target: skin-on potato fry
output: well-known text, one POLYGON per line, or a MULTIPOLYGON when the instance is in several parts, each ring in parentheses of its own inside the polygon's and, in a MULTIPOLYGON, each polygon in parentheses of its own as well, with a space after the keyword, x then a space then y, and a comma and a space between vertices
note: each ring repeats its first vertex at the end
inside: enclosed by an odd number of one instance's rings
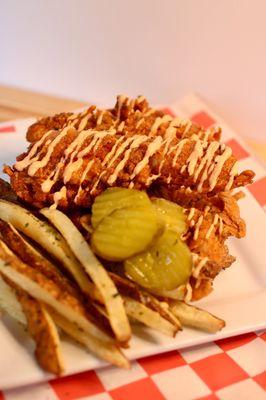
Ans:
POLYGON ((199 329, 210 333, 214 333, 222 329, 225 325, 225 321, 217 317, 206 311, 191 305, 187 304, 182 301, 170 301, 170 308, 172 312, 176 315, 184 326, 186 326, 199 329))
POLYGON ((108 318, 99 313, 93 302, 87 298, 83 299, 82 295, 69 279, 68 279, 49 261, 25 240, 11 224, 0 219, 0 238, 4 241, 11 251, 12 251, 25 263, 42 273, 48 278, 54 282, 60 287, 83 302, 87 312, 93 317, 96 324, 99 328, 101 328, 111 336, 113 336, 111 326, 108 318))
POLYGON ((23 325, 26 325, 26 318, 21 306, 17 299, 15 292, 6 281, 7 281, 7 279, 0 275, 0 310, 9 315, 9 316, 17 321, 23 325))
POLYGON ((36 346, 35 353, 36 358, 43 369, 53 374, 60 375, 64 372, 64 365, 60 340, 57 329, 53 320, 43 305, 39 302, 20 289, 16 289, 16 295, 21 305, 27 320, 27 324, 28 332, 35 342, 36 346))
POLYGON ((83 305, 79 300, 67 292, 62 290, 56 283, 50 280, 40 272, 25 264, 9 250, 5 244, 0 240, 0 272, 14 283, 33 297, 43 302, 48 304, 76 324, 86 332, 105 342, 109 342, 113 340, 90 321, 83 305))
POLYGON ((115 285, 102 265, 98 260, 91 250, 88 244, 81 234, 70 219, 66 215, 59 211, 45 208, 40 212, 48 218, 64 237, 73 252, 84 268, 87 273, 95 284, 101 295, 108 314, 111 326, 119 342, 127 342, 130 338, 131 334, 131 330, 126 313, 124 308, 123 301, 115 285))
POLYGON ((0 219, 0 237, 6 244, 9 248, 12 251, 25 263, 31 266, 42 273, 57 284, 64 290, 66 290, 71 293, 77 297, 78 296, 78 292, 71 282, 58 270, 56 266, 49 261, 32 246, 28 243, 14 227, 13 225, 4 221, 0 219))
POLYGON ((128 361, 118 347, 115 346, 111 343, 103 343, 93 336, 89 335, 83 330, 78 328, 76 324, 73 323, 59 314, 53 309, 49 308, 49 312, 57 325, 69 336, 77 342, 87 348, 93 353, 106 361, 111 363, 119 367, 129 369, 130 365, 128 361))
POLYGON ((159 313, 152 310, 139 302, 128 297, 124 297, 124 302, 126 311, 128 316, 140 322, 141 322, 147 326, 152 328, 168 336, 173 337, 177 334, 178 328, 160 315, 159 313))
POLYGON ((62 263, 65 268, 74 278, 83 292, 88 293, 91 289, 91 283, 87 275, 81 265, 73 254, 63 237, 51 226, 46 222, 41 220, 24 208, 16 204, 4 200, 0 200, 0 218, 5 221, 11 223, 16 228, 44 248, 49 254, 62 263))
POLYGON ((183 330, 182 329, 180 322, 176 316, 172 313, 167 303, 162 302, 157 299, 152 295, 136 285, 134 282, 120 276, 110 271, 109 274, 116 285, 121 295, 132 299, 137 301, 152 310, 159 313, 161 317, 165 319, 173 325, 179 330, 183 330))

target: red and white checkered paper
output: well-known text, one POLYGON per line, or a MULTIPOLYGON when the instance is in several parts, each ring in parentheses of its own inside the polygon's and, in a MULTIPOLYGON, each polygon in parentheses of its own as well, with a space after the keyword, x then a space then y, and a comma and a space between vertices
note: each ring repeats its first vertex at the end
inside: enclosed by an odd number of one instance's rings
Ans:
MULTIPOLYGON (((245 334, 194 347, 143 358, 132 363, 132 367, 130 371, 121 370, 115 367, 107 367, 94 371, 90 371, 52 380, 48 382, 17 389, 0 392, 0 400, 98 400, 197 400, 213 400, 217 399, 228 400, 266 400, 266 331, 245 334)), ((188 95, 182 101, 165 108, 168 113, 188 118, 206 128, 216 124, 222 127, 223 133, 223 141, 231 147, 241 167, 254 170, 256 174, 256 180, 248 189, 262 207, 266 208, 266 176, 264 167, 253 158, 243 142, 234 131, 201 100, 196 95, 188 95)), ((28 125, 32 121, 25 120, 0 124, 0 147, 2 138, 10 138, 28 125)))

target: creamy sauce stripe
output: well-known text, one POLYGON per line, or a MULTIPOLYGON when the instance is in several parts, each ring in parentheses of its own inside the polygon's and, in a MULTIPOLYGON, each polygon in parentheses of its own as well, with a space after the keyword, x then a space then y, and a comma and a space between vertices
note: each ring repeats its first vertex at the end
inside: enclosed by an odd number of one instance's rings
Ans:
MULTIPOLYGON (((186 142, 194 140, 194 148, 187 159, 186 164, 181 167, 181 174, 187 169, 188 175, 192 177, 195 183, 201 175, 197 188, 200 192, 207 179, 210 191, 214 190, 225 163, 232 156, 232 150, 228 147, 217 142, 208 142, 211 131, 206 131, 201 141, 200 134, 193 134, 190 139, 182 139, 176 144, 177 126, 185 126, 184 134, 188 132, 192 125, 189 121, 183 121, 178 118, 173 118, 167 114, 154 120, 150 133, 155 134, 163 123, 169 122, 164 137, 155 135, 151 141, 147 135, 135 135, 131 137, 119 138, 101 163, 107 170, 114 165, 117 160, 121 158, 108 178, 107 183, 111 186, 117 179, 130 157, 132 150, 136 149, 145 141, 149 140, 146 152, 142 160, 136 165, 130 177, 131 181, 130 187, 134 186, 133 180, 149 163, 150 158, 163 147, 162 160, 158 168, 158 173, 149 176, 145 184, 149 184, 160 176, 167 155, 174 153, 172 164, 174 168, 186 142)), ((43 183, 41 188, 45 192, 49 192, 54 184, 58 179, 63 168, 63 178, 64 184, 70 181, 73 173, 81 168, 85 157, 92 152, 93 156, 107 135, 114 135, 118 132, 112 128, 106 131, 96 131, 92 129, 82 130, 86 125, 92 113, 84 112, 84 118, 80 119, 75 113, 68 118, 74 124, 79 120, 78 131, 81 130, 77 136, 65 151, 55 169, 43 183), (86 147, 82 149, 84 142, 91 136, 92 140, 86 147)), ((19 172, 28 167, 28 175, 33 176, 41 168, 46 166, 56 147, 64 138, 71 128, 67 125, 53 140, 49 139, 53 131, 48 131, 32 147, 28 155, 14 165, 19 172), (40 148, 43 144, 47 147, 44 157, 40 160, 40 148)), ((124 104, 128 105, 133 109, 136 103, 123 96, 118 97, 117 113, 119 118, 124 104)), ((236 162, 230 170, 230 176, 225 189, 230 190, 237 172, 236 162)), ((82 174, 81 185, 91 168, 91 161, 82 174)), ((106 110, 98 112, 97 125, 101 124, 106 110)), ((96 189, 105 171, 103 171, 94 185, 92 190, 96 189)), ((125 123, 123 120, 117 128, 123 130, 125 123)), ((200 223, 201 219, 196 225, 195 233, 196 237, 200 223)), ((146 116, 156 111, 151 109, 146 112, 146 116)), ((170 173, 168 179, 169 184, 172 178, 170 173)), ((141 123, 142 117, 137 124, 141 123)), ((60 197, 64 192, 63 188, 60 197)))

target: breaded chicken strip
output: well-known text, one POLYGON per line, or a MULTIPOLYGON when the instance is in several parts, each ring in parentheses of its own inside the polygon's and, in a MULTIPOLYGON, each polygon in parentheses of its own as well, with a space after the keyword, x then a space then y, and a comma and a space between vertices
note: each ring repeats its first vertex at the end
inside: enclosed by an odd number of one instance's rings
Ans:
POLYGON ((141 134, 149 136, 159 135, 164 136, 168 134, 171 129, 175 128, 176 132, 176 137, 180 138, 189 137, 196 135, 202 139, 213 140, 219 140, 221 132, 219 128, 213 128, 206 131, 199 126, 187 120, 172 117, 164 112, 150 107, 146 99, 142 95, 135 99, 129 99, 128 97, 119 95, 115 107, 109 110, 104 110, 96 108, 96 106, 91 106, 87 109, 79 113, 63 113, 50 117, 43 118, 29 127, 26 136, 28 141, 33 143, 39 140, 48 130, 61 130, 67 126, 73 127, 79 131, 86 129, 106 130, 114 127, 119 133, 128 135, 141 134))
POLYGON ((190 188, 193 192, 209 196, 220 192, 251 183, 254 175, 252 171, 244 171, 238 175, 236 167, 236 160, 230 148, 216 141, 208 142, 195 137, 181 139, 177 138, 174 130, 168 137, 139 135, 128 136, 119 134, 115 129, 97 131, 92 129, 79 132, 74 128, 67 127, 60 131, 49 131, 25 153, 18 157, 17 162, 12 168, 6 166, 5 171, 11 178, 11 185, 19 198, 37 207, 43 207, 55 203, 64 209, 81 207, 85 208, 91 205, 95 197, 108 187, 112 186, 133 187, 138 189, 159 188, 167 187, 172 200, 175 200, 176 191, 182 188, 190 188))

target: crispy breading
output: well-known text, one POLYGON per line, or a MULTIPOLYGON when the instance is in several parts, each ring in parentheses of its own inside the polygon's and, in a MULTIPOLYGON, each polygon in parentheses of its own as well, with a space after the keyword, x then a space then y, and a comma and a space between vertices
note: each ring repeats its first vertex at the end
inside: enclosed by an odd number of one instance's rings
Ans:
MULTIPOLYGON (((80 167, 74 170, 67 181, 65 173, 70 161, 66 161, 65 153, 72 142, 78 137, 79 133, 72 129, 54 148, 49 161, 42 167, 41 160, 40 167, 33 176, 31 169, 27 168, 20 170, 20 164, 16 163, 13 169, 5 168, 5 170, 10 176, 12 186, 19 198, 37 207, 42 207, 53 204, 59 194, 57 204, 63 209, 88 208, 92 203, 94 198, 109 186, 133 187, 142 190, 155 186, 161 188, 168 186, 168 191, 174 195, 177 190, 183 187, 190 188, 195 192, 211 195, 225 190, 236 162, 235 157, 231 154, 221 167, 212 188, 208 179, 204 180, 201 190, 197 190, 203 176, 203 168, 196 179, 190 172, 189 168, 185 168, 191 158, 198 140, 191 138, 185 142, 173 165, 175 153, 171 151, 167 154, 163 154, 163 148, 156 151, 138 173, 134 174, 135 169, 139 166, 146 154, 150 145, 153 146, 153 138, 148 138, 136 148, 131 151, 130 157, 110 184, 110 179, 119 163, 123 160, 124 154, 122 153, 118 156, 116 162, 111 166, 104 165, 104 159, 119 142, 121 135, 106 134, 99 146, 85 154, 80 163, 80 167), (43 187, 48 183, 50 190, 46 191, 43 187), (52 177, 56 172, 56 179, 52 177)), ((232 182, 232 188, 251 183, 254 175, 253 171, 245 171, 235 176, 232 182)), ((51 141, 56 139, 56 133, 52 132, 38 150, 40 160, 46 155, 51 141)), ((92 139, 90 136, 81 146, 80 151, 90 147, 94 137, 92 132, 92 139)), ((202 158, 209 150, 211 142, 202 149, 202 158)), ((213 157, 221 157, 223 150, 219 147, 213 157)), ((178 145, 178 139, 173 139, 173 146, 178 145)))
POLYGON ((58 270, 56 266, 51 263, 48 259, 44 257, 25 240, 17 231, 12 225, 0 219, 0 237, 13 252, 24 262, 43 274, 62 288, 77 297, 79 297, 78 292, 74 285, 58 270))

